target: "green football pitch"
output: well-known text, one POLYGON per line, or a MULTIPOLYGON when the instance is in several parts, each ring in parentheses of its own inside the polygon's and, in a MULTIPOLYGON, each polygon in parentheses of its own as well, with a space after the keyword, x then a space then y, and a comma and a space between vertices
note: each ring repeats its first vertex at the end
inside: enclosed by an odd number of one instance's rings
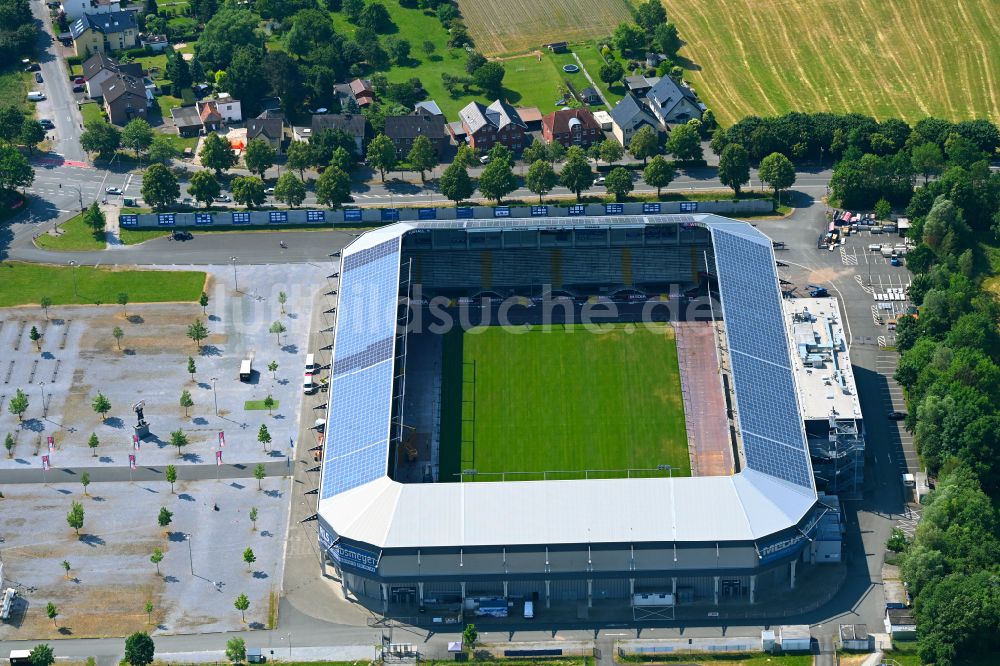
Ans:
POLYGON ((567 474, 549 474, 547 478, 622 477, 625 470, 654 469, 660 465, 672 465, 674 475, 688 476, 690 471, 674 329, 668 325, 638 326, 618 323, 597 334, 581 326, 521 329, 518 334, 500 327, 450 333, 445 337, 442 392, 441 481, 455 481, 462 470, 476 469, 480 481, 543 479, 541 472, 571 472, 567 474), (583 470, 605 470, 612 473, 583 474, 583 470))

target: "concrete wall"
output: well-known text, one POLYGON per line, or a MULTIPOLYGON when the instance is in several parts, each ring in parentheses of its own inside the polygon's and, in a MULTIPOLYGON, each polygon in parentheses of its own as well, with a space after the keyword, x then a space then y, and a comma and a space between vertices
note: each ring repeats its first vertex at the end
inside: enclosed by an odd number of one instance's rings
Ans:
POLYGON ((767 199, 689 202, 598 204, 493 207, 489 206, 426 208, 358 208, 342 210, 321 210, 290 209, 254 211, 199 212, 119 215, 119 223, 122 228, 179 228, 261 226, 301 225, 330 226, 341 225, 372 226, 403 220, 435 220, 548 217, 698 213, 715 213, 724 215, 757 214, 773 212, 773 202, 767 199))

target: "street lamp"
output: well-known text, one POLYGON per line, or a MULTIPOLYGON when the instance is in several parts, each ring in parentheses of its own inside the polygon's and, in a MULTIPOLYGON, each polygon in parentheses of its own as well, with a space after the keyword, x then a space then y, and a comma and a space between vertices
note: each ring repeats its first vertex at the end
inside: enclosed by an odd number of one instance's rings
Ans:
POLYGON ((192 534, 186 533, 185 532, 184 537, 188 544, 189 548, 189 558, 191 574, 194 575, 193 566, 192 538, 192 534))
POLYGON ((42 399, 43 413, 43 417, 47 417, 47 409, 45 391, 44 392, 45 381, 40 382, 41 395, 42 399))
POLYGON ((211 378, 213 391, 213 396, 215 407, 215 413, 217 417, 219 413, 218 408, 217 398, 216 387, 217 378, 213 377, 211 378))
POLYGON ((236 262, 238 258, 237 256, 231 256, 230 261, 232 262, 234 274, 234 281, 235 289, 237 292, 239 291, 238 284, 236 266, 236 262))
POLYGON ((74 293, 74 295, 77 299, 78 297, 77 283, 75 269, 77 265, 77 261, 71 260, 67 263, 72 269, 72 274, 74 293))

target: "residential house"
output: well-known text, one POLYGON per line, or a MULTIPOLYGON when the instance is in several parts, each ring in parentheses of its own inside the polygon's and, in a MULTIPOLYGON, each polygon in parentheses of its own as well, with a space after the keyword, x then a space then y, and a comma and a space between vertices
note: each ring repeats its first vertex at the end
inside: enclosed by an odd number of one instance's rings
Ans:
POLYGON ((193 106, 171 108, 171 117, 179 136, 194 136, 210 131, 217 131, 232 123, 237 123, 243 120, 240 100, 234 100, 228 93, 220 93, 216 98, 196 102, 193 106))
POLYGON ((580 93, 580 102, 584 104, 602 104, 602 99, 597 89, 593 87, 585 87, 580 93))
POLYGON ((486 107, 478 102, 471 102, 459 112, 466 141, 475 149, 485 152, 490 150, 497 142, 518 153, 526 143, 527 126, 514 108, 499 99, 486 107))
POLYGON ((203 117, 210 115, 214 120, 217 116, 220 124, 238 123, 243 120, 241 102, 232 98, 230 94, 226 93, 219 93, 215 99, 211 99, 198 102, 199 111, 203 117))
POLYGON ((600 110, 593 113, 594 118, 600 126, 602 130, 608 131, 612 131, 613 121, 609 112, 602 110, 600 110))
POLYGON ((87 14, 104 14, 118 12, 121 10, 119 0, 63 0, 60 8, 69 20, 73 20, 87 14))
POLYGON ((334 87, 337 96, 342 106, 349 100, 353 101, 358 107, 362 108, 371 104, 374 100, 374 90, 369 80, 359 78, 353 80, 347 84, 339 84, 334 87))
POLYGON ((260 139, 266 141, 277 153, 282 154, 284 131, 284 119, 283 114, 265 111, 256 118, 249 120, 246 125, 248 142, 254 139, 260 139))
POLYGON ((135 118, 147 118, 149 104, 145 86, 142 80, 136 77, 121 74, 117 74, 104 83, 103 90, 104 109, 111 124, 123 126, 135 118))
POLYGON ((103 95, 102 87, 105 81, 117 74, 139 77, 143 77, 143 71, 140 63, 132 63, 122 64, 117 60, 103 53, 97 53, 86 60, 82 65, 86 88, 86 95, 90 98, 97 98, 103 95))
POLYGON ((625 84, 627 90, 635 95, 639 98, 645 97, 648 92, 652 87, 652 83, 645 76, 626 76, 624 80, 625 84))
POLYGON ((447 140, 444 125, 444 116, 432 114, 422 110, 416 110, 412 114, 404 116, 389 116, 385 118, 385 134, 394 143, 398 158, 405 158, 417 137, 426 136, 430 141, 437 155, 442 156, 447 140))
POLYGON ((166 35, 160 34, 147 34, 140 35, 140 40, 143 46, 157 53, 164 51, 169 45, 169 41, 166 35))
POLYGON ((98 53, 106 53, 135 48, 138 44, 138 28, 135 10, 96 14, 85 14, 71 24, 70 31, 74 44, 75 54, 82 58, 98 53))
POLYGON ((355 151, 358 156, 364 155, 365 148, 371 136, 371 127, 366 118, 361 114, 317 114, 312 116, 310 132, 295 132, 295 140, 302 140, 313 136, 323 129, 340 130, 352 136, 355 142, 355 151))
POLYGON ((645 104, 643 104, 634 94, 627 94, 611 111, 612 126, 611 130, 613 135, 624 147, 628 147, 632 137, 637 130, 644 126, 649 126, 658 132, 662 131, 661 125, 645 104))
POLYGON ((653 113, 664 127, 673 123, 683 123, 693 118, 701 119, 702 109, 693 90, 685 85, 680 85, 667 75, 658 79, 646 95, 646 100, 653 113))
POLYGON ((444 115, 438 104, 433 100, 426 100, 424 101, 417 102, 414 108, 414 112, 423 111, 432 115, 441 116, 443 121, 444 115))
POLYGON ((548 114, 542 118, 542 136, 547 143, 558 142, 567 147, 575 145, 585 148, 592 144, 602 141, 604 137, 600 125, 589 110, 585 108, 559 110, 548 114))
POLYGON ((195 106, 188 106, 184 107, 175 107, 170 110, 172 121, 179 135, 184 137, 197 136, 204 128, 199 111, 195 106))

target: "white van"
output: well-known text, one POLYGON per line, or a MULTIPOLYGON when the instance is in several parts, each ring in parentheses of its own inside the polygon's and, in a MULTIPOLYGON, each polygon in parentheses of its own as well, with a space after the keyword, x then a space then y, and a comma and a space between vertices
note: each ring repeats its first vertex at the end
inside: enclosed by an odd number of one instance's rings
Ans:
POLYGON ((524 602, 523 615, 524 619, 533 619, 534 615, 533 608, 533 601, 528 600, 524 602))
POLYGON ((35 102, 42 101, 46 99, 45 95, 39 91, 32 91, 27 94, 27 100, 35 102))
POLYGON ((307 354, 305 364, 305 373, 316 373, 314 372, 319 369, 315 362, 314 354, 310 353, 311 354, 307 354))

